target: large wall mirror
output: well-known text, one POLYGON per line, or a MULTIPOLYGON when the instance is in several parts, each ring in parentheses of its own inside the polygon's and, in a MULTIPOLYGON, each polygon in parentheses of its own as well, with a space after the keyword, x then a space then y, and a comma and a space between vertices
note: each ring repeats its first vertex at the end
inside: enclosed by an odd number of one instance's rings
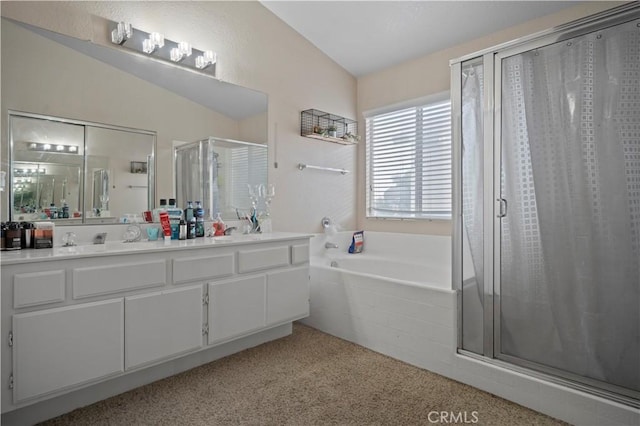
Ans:
POLYGON ((1 27, 2 125, 11 130, 2 133, 2 158, 2 170, 7 172, 7 191, 2 192, 2 220, 6 221, 16 213, 31 212, 37 204, 42 209, 53 202, 56 208, 67 204, 71 216, 60 224, 110 223, 119 215, 140 212, 158 203, 159 198, 176 198, 173 149, 177 141, 196 141, 206 136, 262 144, 267 143, 267 96, 263 93, 220 81, 212 77, 151 59, 111 44, 103 22, 94 16, 92 42, 84 41, 4 18, 1 27), (77 138, 78 153, 36 151, 38 140, 19 134, 29 128, 29 120, 36 120, 37 126, 64 138, 62 145, 74 145, 77 138), (144 139, 154 137, 156 141, 155 149, 136 150, 137 146, 151 146, 144 139), (31 151, 24 142, 36 143, 31 151), (65 117, 62 123, 54 117, 65 117), (14 152, 10 155, 11 138, 14 152), (17 126, 17 118, 24 121, 17 126))
POLYGON ((100 223, 115 223, 127 214, 138 214, 153 207, 154 181, 153 177, 155 142, 155 132, 111 127, 95 123, 72 121, 54 117, 9 112, 10 163, 9 182, 10 220, 19 221, 55 220, 57 224, 100 223))

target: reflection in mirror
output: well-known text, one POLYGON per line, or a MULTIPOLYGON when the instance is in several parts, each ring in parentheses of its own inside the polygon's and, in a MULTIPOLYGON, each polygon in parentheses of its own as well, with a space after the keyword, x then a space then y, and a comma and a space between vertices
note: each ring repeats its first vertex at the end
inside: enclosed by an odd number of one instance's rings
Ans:
POLYGON ((109 177, 108 170, 104 169, 100 169, 93 172, 93 183, 92 212, 98 216, 109 216, 109 177))
POLYGON ((81 222, 81 171, 83 164, 84 142, 84 126, 10 114, 10 135, 12 152, 10 170, 11 218, 15 221, 47 220, 53 218, 66 222, 81 222))
POLYGON ((13 203, 14 217, 16 221, 35 220, 47 220, 55 213, 56 219, 63 219, 67 221, 79 221, 79 208, 78 191, 73 189, 78 187, 80 181, 81 167, 78 165, 48 162, 32 162, 14 161, 13 166, 13 203))
POLYGON ((247 186, 267 185, 267 149, 266 145, 209 137, 209 138, 176 147, 174 151, 178 208, 186 206, 188 201, 202 201, 206 219, 216 219, 218 212, 223 220, 237 220, 239 212, 242 216, 250 211, 251 205, 247 186))
POLYGON ((153 202, 149 203, 148 193, 154 194, 153 182, 148 181, 148 156, 153 156, 155 141, 155 136, 150 132, 101 127, 87 126, 86 169, 85 193, 87 222, 96 222, 100 217, 100 222, 105 223, 110 221, 115 222, 127 214, 135 214, 142 216, 143 211, 153 209, 153 202))
POLYGON ((148 201, 154 199, 154 183, 147 175, 149 159, 154 157, 155 135, 151 132, 113 127, 28 114, 11 112, 9 117, 10 127, 11 156, 10 218, 15 221, 55 220, 59 224, 82 223, 114 223, 127 214, 138 214, 153 207, 148 201), (144 168, 133 171, 131 164, 133 159, 144 168), (84 180, 84 195, 81 184, 84 180))

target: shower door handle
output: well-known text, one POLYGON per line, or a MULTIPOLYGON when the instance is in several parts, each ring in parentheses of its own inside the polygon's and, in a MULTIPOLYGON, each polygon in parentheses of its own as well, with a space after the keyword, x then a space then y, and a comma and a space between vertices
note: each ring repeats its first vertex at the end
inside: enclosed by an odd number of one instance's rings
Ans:
POLYGON ((498 198, 497 200, 499 203, 499 211, 497 215, 495 215, 499 218, 504 218, 507 214, 507 200, 503 198, 498 198))

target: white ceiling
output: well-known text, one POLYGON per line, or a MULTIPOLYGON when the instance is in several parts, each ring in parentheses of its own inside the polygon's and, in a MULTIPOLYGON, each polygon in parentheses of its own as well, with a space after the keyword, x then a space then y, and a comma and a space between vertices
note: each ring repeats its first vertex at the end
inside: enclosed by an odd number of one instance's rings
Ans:
POLYGON ((262 4, 286 23, 353 75, 358 77, 510 27, 529 20, 553 13, 579 3, 575 1, 351 1, 274 1, 262 0, 262 4))

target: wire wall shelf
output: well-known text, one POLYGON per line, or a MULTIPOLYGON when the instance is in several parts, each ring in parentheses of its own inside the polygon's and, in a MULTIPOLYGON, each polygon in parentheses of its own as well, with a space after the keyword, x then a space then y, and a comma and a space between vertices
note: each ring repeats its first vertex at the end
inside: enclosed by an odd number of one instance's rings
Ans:
POLYGON ((357 132, 357 121, 315 109, 310 109, 301 112, 301 136, 336 143, 347 145, 351 145, 357 143, 359 139, 357 132))

